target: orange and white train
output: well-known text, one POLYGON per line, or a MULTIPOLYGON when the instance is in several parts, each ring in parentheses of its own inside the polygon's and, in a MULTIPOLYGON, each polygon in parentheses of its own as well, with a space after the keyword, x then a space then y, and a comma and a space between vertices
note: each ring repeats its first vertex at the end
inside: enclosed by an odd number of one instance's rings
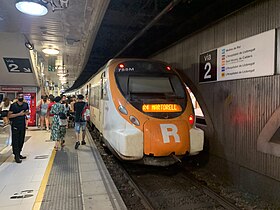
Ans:
POLYGON ((191 100, 186 88, 179 76, 168 64, 159 61, 139 59, 112 59, 93 76, 81 89, 83 93, 88 93, 88 99, 91 111, 90 122, 97 129, 105 143, 113 153, 123 160, 140 162, 149 165, 169 165, 175 163, 183 156, 197 154, 203 150, 204 134, 202 130, 195 127, 195 118, 191 100))

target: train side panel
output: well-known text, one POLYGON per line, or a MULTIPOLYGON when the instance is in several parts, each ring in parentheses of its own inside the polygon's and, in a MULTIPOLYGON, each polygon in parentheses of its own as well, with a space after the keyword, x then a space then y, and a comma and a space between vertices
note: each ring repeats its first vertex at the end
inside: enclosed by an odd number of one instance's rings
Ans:
POLYGON ((109 89, 110 84, 108 71, 108 67, 100 72, 90 81, 91 91, 90 101, 91 105, 91 121, 95 126, 102 134, 105 142, 116 152, 122 159, 131 160, 135 160, 142 159, 143 155, 143 134, 141 131, 130 124, 119 114, 114 105, 110 88, 109 89))
MULTIPOLYGON (((110 88, 109 71, 107 71, 105 76, 103 93, 106 93, 103 98, 104 108, 104 118, 103 131, 103 135, 105 139, 123 159, 130 160, 137 160, 143 158, 143 135, 142 131, 136 128, 127 122, 120 114, 116 109, 115 104, 114 106, 111 90, 110 88)), ((118 100, 117 98, 113 100, 118 100)))
POLYGON ((91 79, 89 83, 91 88, 90 93, 90 99, 89 97, 90 105, 90 112, 91 114, 90 119, 91 121, 100 132, 102 132, 101 117, 101 106, 102 108, 100 101, 100 80, 102 72, 106 71, 104 70, 103 70, 91 79))

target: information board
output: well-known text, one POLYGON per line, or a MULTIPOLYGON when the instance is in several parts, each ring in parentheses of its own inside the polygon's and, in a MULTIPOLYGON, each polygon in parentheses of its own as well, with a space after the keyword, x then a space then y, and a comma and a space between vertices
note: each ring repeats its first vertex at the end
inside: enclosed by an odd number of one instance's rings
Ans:
POLYGON ((204 53, 200 55, 199 82, 221 81, 255 77, 273 75, 275 71, 275 29, 253 36, 208 52, 204 53), (217 56, 212 56, 216 53, 217 56))

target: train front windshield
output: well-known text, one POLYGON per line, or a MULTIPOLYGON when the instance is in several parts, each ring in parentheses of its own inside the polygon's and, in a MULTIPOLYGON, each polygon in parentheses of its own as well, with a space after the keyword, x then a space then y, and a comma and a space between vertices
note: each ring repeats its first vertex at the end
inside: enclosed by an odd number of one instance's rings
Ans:
POLYGON ((187 103, 186 92, 185 87, 177 75, 173 72, 166 72, 165 70, 160 72, 156 71, 149 70, 149 72, 145 72, 142 67, 141 72, 137 71, 123 72, 118 71, 115 73, 116 81, 120 90, 128 102, 140 111, 146 114, 156 118, 173 118, 178 116, 184 112, 187 103), (155 107, 158 109, 151 109, 155 107), (175 107, 179 107, 178 109, 175 107))
POLYGON ((132 93, 172 93, 174 92, 168 77, 138 77, 133 76, 129 77, 129 92, 132 93))

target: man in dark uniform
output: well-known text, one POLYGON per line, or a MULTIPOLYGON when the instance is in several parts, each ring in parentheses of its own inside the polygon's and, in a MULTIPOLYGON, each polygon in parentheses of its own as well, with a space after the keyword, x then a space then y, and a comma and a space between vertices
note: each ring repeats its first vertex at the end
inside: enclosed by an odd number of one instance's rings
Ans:
POLYGON ((11 122, 12 138, 12 143, 13 155, 14 153, 16 163, 20 163, 23 161, 20 159, 25 159, 26 157, 20 154, 22 150, 24 142, 25 137, 26 125, 26 115, 29 115, 29 108, 28 103, 22 101, 24 100, 22 91, 17 94, 17 101, 12 104, 9 111, 8 116, 11 122))

